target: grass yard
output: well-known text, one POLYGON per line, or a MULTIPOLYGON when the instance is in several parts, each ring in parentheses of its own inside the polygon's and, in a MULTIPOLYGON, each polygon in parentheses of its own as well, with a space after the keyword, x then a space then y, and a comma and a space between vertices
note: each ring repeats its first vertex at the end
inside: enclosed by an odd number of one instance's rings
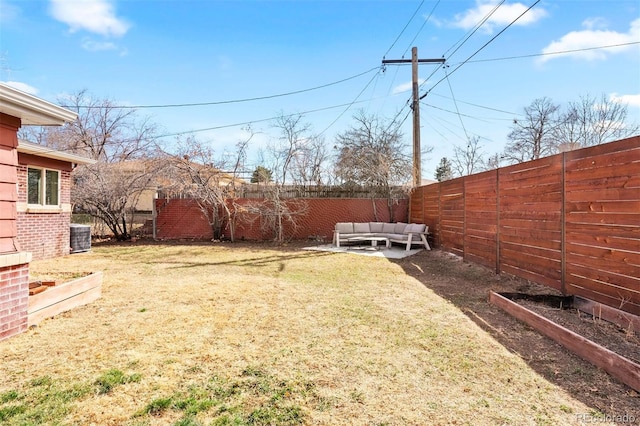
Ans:
POLYGON ((295 425, 299 424, 336 425, 540 425, 581 424, 580 416, 639 414, 628 411, 640 400, 626 389, 487 304, 480 293, 460 291, 458 284, 465 279, 481 279, 486 287, 508 285, 484 270, 444 268, 449 260, 437 252, 423 252, 401 261, 342 254, 303 251, 296 247, 279 249, 264 245, 238 244, 134 244, 95 246, 91 252, 31 263, 32 274, 104 271, 103 296, 94 303, 46 320, 23 334, 0 343, 0 425, 295 425), (622 400, 590 398, 590 390, 554 379, 558 363, 574 365, 569 380, 598 381, 627 393, 622 400), (519 351, 510 340, 528 338, 545 350, 541 355, 519 351), (503 330, 490 319, 499 315, 503 330), (550 366, 536 363, 541 359, 550 360, 550 366), (595 406, 605 399, 609 406, 595 406))

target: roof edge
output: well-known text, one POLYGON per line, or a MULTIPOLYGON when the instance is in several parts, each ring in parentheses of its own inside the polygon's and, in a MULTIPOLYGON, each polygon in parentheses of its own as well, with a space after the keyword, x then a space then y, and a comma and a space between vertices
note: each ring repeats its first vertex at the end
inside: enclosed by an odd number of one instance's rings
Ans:
POLYGON ((23 140, 19 140, 17 150, 20 153, 35 155, 42 157, 78 164, 95 164, 97 160, 74 154, 58 151, 48 147, 23 140))
POLYGON ((20 118, 23 125, 63 125, 64 123, 74 121, 77 117, 76 113, 32 95, 21 91, 3 83, 0 83, 0 112, 20 118))

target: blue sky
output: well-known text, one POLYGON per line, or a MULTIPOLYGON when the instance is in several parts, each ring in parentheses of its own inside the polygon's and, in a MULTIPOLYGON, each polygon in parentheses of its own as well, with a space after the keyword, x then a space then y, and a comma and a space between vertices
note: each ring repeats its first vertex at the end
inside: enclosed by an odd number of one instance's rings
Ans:
MULTIPOLYGON (((485 154, 502 152, 513 119, 536 98, 546 96, 562 106, 583 96, 607 96, 628 105, 630 123, 640 123, 640 2, 636 0, 540 1, 513 24, 509 25, 536 1, 505 1, 474 34, 470 33, 499 2, 495 0, 422 0, 272 0, 152 0, 0 0, 0 81, 53 102, 70 93, 85 89, 96 98, 106 98, 124 106, 149 106, 219 102, 268 97, 254 101, 171 108, 138 108, 139 116, 150 116, 165 136, 189 131, 222 153, 244 136, 241 123, 250 123, 258 134, 253 141, 251 164, 258 163, 257 150, 278 135, 269 119, 282 114, 301 113, 317 134, 322 132, 328 146, 333 147, 335 135, 353 124, 352 116, 359 110, 388 119, 407 116, 412 67, 389 65, 382 71, 382 59, 410 59, 412 46, 417 46, 420 58, 446 58, 448 67, 420 64, 421 95, 429 92, 420 105, 422 145, 433 147, 433 153, 423 156, 423 178, 432 178, 439 159, 453 156, 453 145, 465 146, 467 137, 479 136, 485 154), (300 91, 293 95, 270 97, 300 91)), ((411 147, 412 121, 409 115, 403 126, 407 146, 411 147)))

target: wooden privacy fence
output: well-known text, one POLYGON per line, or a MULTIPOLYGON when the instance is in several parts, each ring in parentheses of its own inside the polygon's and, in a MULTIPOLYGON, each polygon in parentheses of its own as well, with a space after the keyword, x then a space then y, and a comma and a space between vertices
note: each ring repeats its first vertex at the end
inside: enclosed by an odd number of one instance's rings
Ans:
POLYGON ((418 188, 411 194, 409 220, 429 225, 436 246, 488 267, 552 287, 567 295, 579 295, 640 316, 640 135, 628 139, 578 150, 418 188))

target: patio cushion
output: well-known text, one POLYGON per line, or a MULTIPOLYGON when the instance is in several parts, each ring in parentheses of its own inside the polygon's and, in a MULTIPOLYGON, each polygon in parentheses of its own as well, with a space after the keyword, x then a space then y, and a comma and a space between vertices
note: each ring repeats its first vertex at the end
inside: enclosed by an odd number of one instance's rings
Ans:
POLYGON ((392 233, 394 234, 387 234, 387 236, 390 240, 395 241, 397 242, 402 241, 406 242, 408 239, 408 234, 402 233, 398 234, 392 233))
POLYGON ((425 229, 426 225, 422 224, 409 224, 405 229, 404 233, 420 233, 425 231, 425 229))
POLYGON ((392 233, 394 232, 395 224, 391 223, 383 223, 383 228, 382 232, 385 233, 392 233))
POLYGON ((370 233, 370 227, 368 222, 364 223, 354 223, 353 226, 353 232, 358 233, 370 233))
POLYGON ((382 233, 383 231, 383 227, 384 223, 382 222, 370 222, 369 225, 370 232, 375 233, 382 233))
POLYGON ((393 232, 397 234, 404 233, 407 226, 407 225, 408 224, 399 222, 394 225, 394 228, 393 232))
POLYGON ((336 231, 342 234, 343 233, 354 233, 354 228, 353 223, 349 222, 347 223, 336 223, 335 228, 336 231))

